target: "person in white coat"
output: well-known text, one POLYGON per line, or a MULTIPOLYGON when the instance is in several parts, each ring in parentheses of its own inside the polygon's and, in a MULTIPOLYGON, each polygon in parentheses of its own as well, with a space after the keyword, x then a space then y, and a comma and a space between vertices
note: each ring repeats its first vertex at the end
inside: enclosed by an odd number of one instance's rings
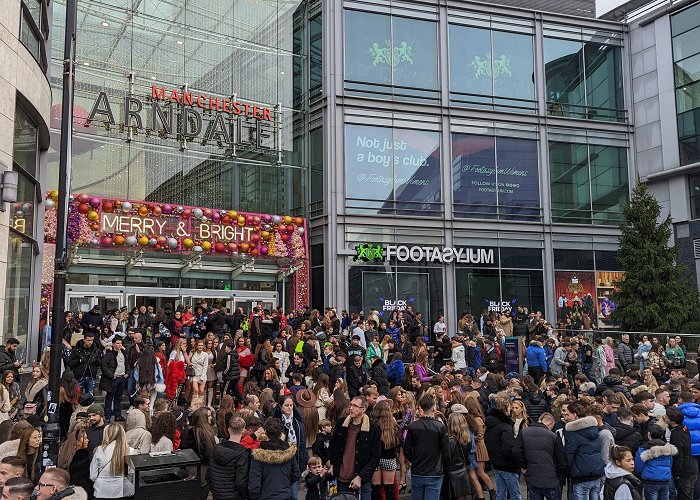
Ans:
POLYGON ((451 342, 452 346, 452 355, 451 360, 453 361, 455 369, 465 374, 467 369, 466 355, 466 351, 461 337, 453 337, 451 342))
POLYGON ((102 444, 95 449, 90 468, 90 478, 94 484, 94 495, 96 499, 109 499, 113 500, 133 496, 134 492, 134 486, 125 475, 126 459, 128 455, 137 454, 137 451, 129 447, 123 427, 117 423, 112 423, 105 427, 102 444))
POLYGON ((283 349, 283 345, 282 341, 277 341, 275 344, 272 355, 275 358, 280 359, 280 383, 285 384, 290 381, 285 375, 285 373, 290 364, 290 356, 288 352, 283 349))

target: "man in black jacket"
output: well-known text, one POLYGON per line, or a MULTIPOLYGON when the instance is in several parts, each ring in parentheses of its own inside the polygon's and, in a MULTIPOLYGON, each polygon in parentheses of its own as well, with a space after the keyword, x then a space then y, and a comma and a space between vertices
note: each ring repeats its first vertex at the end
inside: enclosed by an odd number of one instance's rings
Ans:
POLYGON ((691 449, 691 438, 687 428, 683 425, 684 417, 683 413, 675 407, 670 407, 666 409, 666 414, 663 418, 671 430, 669 442, 677 448, 678 452, 673 458, 672 473, 676 493, 675 497, 679 500, 689 500, 693 499, 694 493, 694 487, 698 471, 696 462, 692 456, 691 449))
POLYGON ((101 329, 103 325, 103 319, 101 314, 99 305, 96 304, 90 311, 84 314, 81 320, 81 326, 85 333, 90 332, 97 336, 100 334, 101 329))
POLYGON ((206 324, 207 330, 212 332, 220 338, 222 337, 225 330, 226 320, 225 314, 221 312, 219 305, 213 305, 211 314, 209 314, 208 320, 206 324))
POLYGON ((239 443, 246 427, 245 421, 239 417, 231 417, 228 426, 229 439, 216 445, 209 459, 209 479, 213 500, 240 500, 246 498, 248 493, 247 487, 250 451, 239 443))
POLYGON ((420 398, 419 405, 422 415, 420 419, 410 424, 404 445, 404 455, 411 464, 411 485, 412 499, 433 500, 439 498, 443 479, 444 470, 450 462, 449 441, 447 430, 444 424, 434 418, 435 412, 435 401, 432 396, 427 395, 420 398))
MULTIPOLYGON (((338 421, 335 427, 331 441, 330 452, 330 457, 333 473, 338 480, 338 491, 359 491, 362 499, 371 498, 371 481, 373 473, 378 468, 381 451, 381 432, 378 426, 366 416, 367 400, 361 396, 357 396, 352 399, 349 409, 349 416, 338 421)), ((393 497, 393 484, 391 491, 393 497)))
POLYGON ((121 400, 129 375, 128 363, 124 352, 121 338, 115 337, 112 344, 112 350, 108 350, 103 357, 101 365, 102 374, 99 388, 106 392, 105 401, 105 421, 109 423, 113 412, 115 417, 115 422, 121 422, 126 420, 121 416, 121 400))
POLYGON ((71 351, 67 364, 74 374, 82 393, 94 394, 95 382, 101 363, 102 355, 101 351, 95 343, 94 335, 87 331, 84 338, 78 341, 76 345, 71 351))
POLYGON ((19 382, 19 374, 18 369, 22 363, 16 359, 16 351, 17 347, 20 343, 18 339, 14 338, 9 338, 7 341, 5 346, 0 346, 0 374, 7 370, 13 371, 15 375, 15 381, 19 382))
POLYGON ((513 430, 513 423, 510 417, 510 399, 507 393, 497 393, 493 399, 493 407, 488 412, 486 418, 486 431, 484 437, 484 443, 488 451, 491 465, 495 471, 497 500, 505 500, 507 492, 511 500, 521 500, 521 495, 519 487, 519 470, 513 456, 513 450, 515 442, 513 430))
POLYGON ((537 422, 521 430, 516 438, 513 450, 513 455, 517 463, 524 471, 528 489, 528 496, 530 500, 561 500, 561 486, 565 478, 566 461, 561 440, 552 430, 555 423, 554 417, 548 413, 543 413, 537 422))

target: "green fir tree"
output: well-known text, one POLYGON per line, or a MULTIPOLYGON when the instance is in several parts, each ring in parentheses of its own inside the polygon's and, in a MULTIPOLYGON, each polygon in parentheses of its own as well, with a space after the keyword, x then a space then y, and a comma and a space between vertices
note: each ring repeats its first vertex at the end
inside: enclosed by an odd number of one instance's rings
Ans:
POLYGON ((677 254, 676 248, 668 246, 672 231, 672 222, 669 215, 659 223, 661 207, 646 184, 639 184, 634 189, 630 203, 623 209, 623 220, 620 225, 621 234, 619 241, 618 261, 626 275, 618 285, 620 289, 613 297, 617 307, 611 318, 624 331, 643 332, 698 332, 700 309, 698 291, 688 278, 687 269, 676 262, 677 254))

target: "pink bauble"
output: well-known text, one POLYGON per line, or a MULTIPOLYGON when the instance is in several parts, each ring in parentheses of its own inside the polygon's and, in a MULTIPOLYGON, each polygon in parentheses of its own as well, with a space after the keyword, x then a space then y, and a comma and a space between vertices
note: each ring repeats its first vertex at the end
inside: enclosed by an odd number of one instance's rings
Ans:
POLYGON ((153 215, 156 216, 160 216, 163 211, 160 206, 155 206, 153 209, 153 215))
POLYGON ((82 204, 87 204, 90 199, 89 195, 85 194, 80 194, 75 198, 82 204))
POLYGON ((164 236, 160 236, 158 237, 157 238, 157 244, 161 246, 161 247, 165 246, 167 242, 167 238, 164 236))
POLYGON ((267 255, 268 253, 268 247, 266 246, 262 246, 260 249, 260 254, 263 255, 267 255))
POLYGON ((107 246, 112 245, 113 241, 112 237, 106 236, 102 238, 101 243, 103 245, 107 246))
POLYGON ((237 252, 238 249, 236 244, 234 243, 228 243, 227 248, 229 252, 237 252))
POLYGON ((246 225, 252 225, 254 224, 254 220, 253 216, 249 215, 247 216, 246 217, 246 225))
POLYGON ((212 215, 212 220, 215 222, 219 222, 221 219, 220 213, 218 212, 214 212, 212 215))
POLYGON ((173 206, 169 204, 166 204, 162 206, 163 213, 167 214, 171 214, 173 211, 173 206))
POLYGON ((256 243, 260 241, 260 235, 256 233, 253 233, 250 238, 251 242, 252 242, 256 243))
POLYGON ((206 208, 202 210, 204 211, 203 212, 204 216, 208 218, 208 219, 212 218, 212 210, 207 208, 206 208))
POLYGON ((100 198, 96 197, 91 197, 89 200, 89 205, 94 208, 98 208, 100 206, 101 202, 100 198))
POLYGON ((257 224, 255 225, 260 224, 261 220, 259 216, 254 216, 254 223, 257 224))
POLYGON ((271 221, 272 217, 268 214, 264 214, 262 217, 263 222, 268 223, 271 221))
POLYGON ((185 208, 187 209, 184 209, 181 215, 181 216, 183 219, 187 219, 191 218, 192 213, 190 209, 189 208, 185 208))

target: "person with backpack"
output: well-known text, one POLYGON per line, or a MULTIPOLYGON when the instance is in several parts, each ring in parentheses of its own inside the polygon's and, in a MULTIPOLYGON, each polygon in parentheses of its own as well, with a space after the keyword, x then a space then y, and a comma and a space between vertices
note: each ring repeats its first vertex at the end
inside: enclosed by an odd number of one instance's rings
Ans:
POLYGON ((641 500, 641 483, 634 475, 634 458, 630 449, 625 446, 612 446, 610 450, 609 462, 605 468, 605 480, 603 490, 603 500, 641 500))
POLYGON ((234 342, 231 340, 227 340, 224 345, 225 356, 216 364, 215 370, 222 373, 222 378, 223 384, 221 394, 228 394, 232 395, 237 403, 243 404, 243 398, 240 392, 238 384, 240 378, 239 355, 238 351, 234 347, 234 342))
POLYGON ((641 480, 644 497, 648 500, 669 500, 670 488, 672 476, 673 458, 678 452, 677 448, 672 444, 665 442, 665 429, 656 424, 651 424, 647 436, 649 440, 638 448, 635 458, 635 473, 641 480))

